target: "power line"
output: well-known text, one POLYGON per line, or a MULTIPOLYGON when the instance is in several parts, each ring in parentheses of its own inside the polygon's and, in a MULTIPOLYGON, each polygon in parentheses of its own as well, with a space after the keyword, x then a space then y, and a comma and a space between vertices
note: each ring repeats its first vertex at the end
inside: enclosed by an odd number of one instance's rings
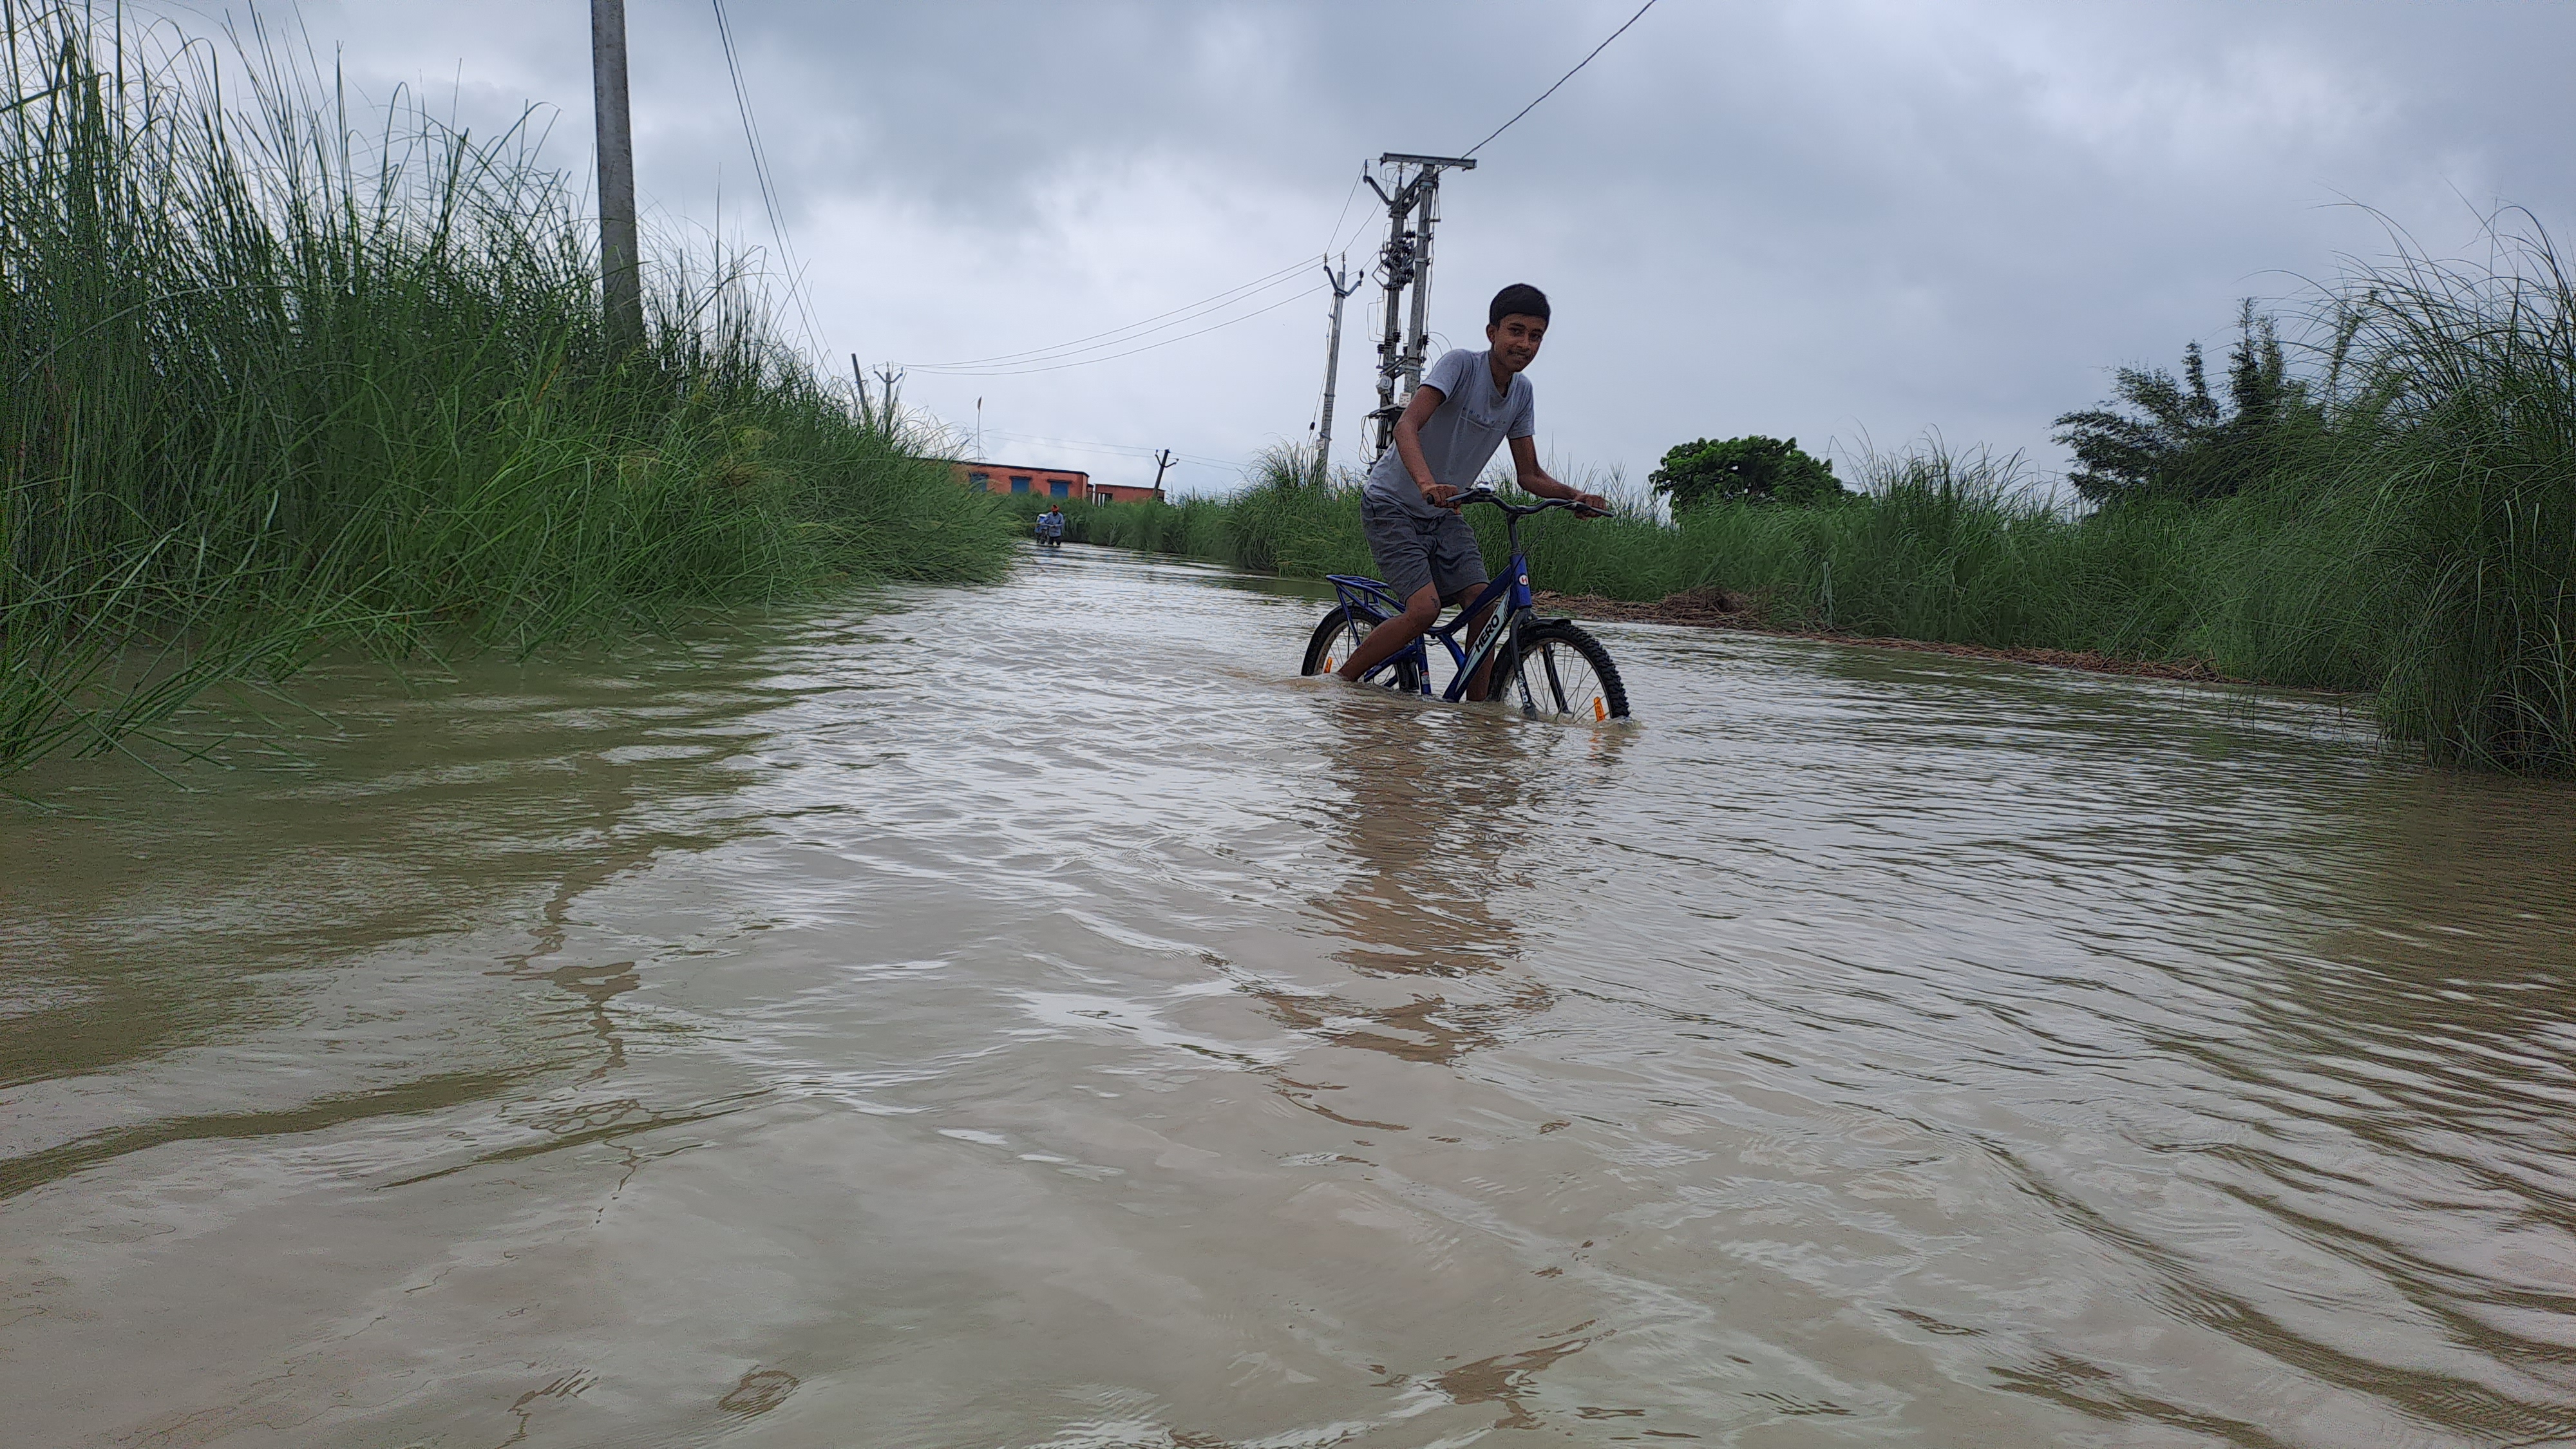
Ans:
MULTIPOLYGON (((1278 270, 1213 295, 1127 325, 1048 347, 967 360, 905 364, 906 369, 951 376, 1012 376, 1059 370, 1127 357, 1233 325, 1325 290, 1314 286, 1276 302, 1193 331, 1135 348, 1088 357, 1080 355, 1110 348, 1211 315, 1301 274, 1310 263, 1302 259, 1278 270)), ((1355 177, 1332 228, 1333 243, 1326 254, 1343 249, 1342 229, 1365 175, 1355 177)), ((1364 216, 1358 226, 1364 230, 1370 219, 1364 216)))
POLYGON ((1488 144, 1536 107, 1587 65, 1649 10, 1656 0, 1645 0, 1644 4, 1625 22, 1572 69, 1496 130, 1462 154, 1471 159, 1484 145, 1488 144))
POLYGON ((914 364, 907 369, 942 375, 963 376, 1009 376, 1065 370, 1136 355, 1238 324, 1327 290, 1323 285, 1311 286, 1271 304, 1206 327, 1123 351, 1065 361, 1052 361, 1044 365, 1003 367, 942 367, 914 364))
POLYGON ((808 344, 820 347, 820 327, 803 291, 801 270, 788 233, 765 149, 756 124, 723 0, 711 0, 723 53, 728 69, 754 170, 772 232, 778 244, 785 269, 789 295, 806 327, 808 344))
POLYGON ((1354 177, 1339 214, 1328 235, 1327 245, 1321 255, 1328 256, 1342 250, 1341 229, 1348 216, 1359 189, 1366 178, 1364 171, 1354 177))
MULTIPOLYGON (((1024 442, 1042 444, 1059 449, 1143 458, 1157 457, 1158 450, 1141 446, 1085 440, 1062 439, 1048 435, 1022 433, 1001 429, 990 429, 992 436, 1024 442)), ((1172 456, 1181 461, 1209 467, 1240 469, 1247 460, 1218 458, 1174 452, 1172 456)))
MULTIPOLYGON (((1069 361, 1081 353, 1111 347, 1203 316, 1301 274, 1311 263, 1303 258, 1280 269, 1205 298, 1124 326, 1047 347, 975 359, 930 363, 909 363, 906 367, 927 372, 956 375, 1012 375, 1049 369, 1036 364, 1069 361)), ((1332 229, 1334 242, 1327 252, 1343 250, 1342 228, 1364 177, 1355 177, 1332 229)), ((1217 325, 1222 326, 1260 314, 1256 311, 1217 325)), ((1370 219, 1364 215, 1358 225, 1364 229, 1370 219)), ((1111 360, 1100 356, 1082 362, 1111 360)), ((1298 296, 1314 295, 1312 289, 1298 296)))
POLYGON ((1337 255, 1345 253, 1369 227, 1375 219, 1373 207, 1371 212, 1362 214, 1345 235, 1337 227, 1334 242, 1323 255, 1337 255))
POLYGON ((1242 298, 1242 294, 1258 292, 1301 274, 1308 263, 1303 260, 1213 295, 1127 325, 1052 346, 976 359, 908 365, 932 371, 961 370, 1008 364, 1035 363, 1118 344, 1190 320, 1242 298))

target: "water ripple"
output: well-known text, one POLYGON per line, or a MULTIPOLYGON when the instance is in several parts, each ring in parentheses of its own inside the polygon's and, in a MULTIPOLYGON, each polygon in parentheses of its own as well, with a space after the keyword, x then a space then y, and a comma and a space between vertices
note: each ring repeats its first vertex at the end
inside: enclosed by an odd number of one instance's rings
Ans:
MULTIPOLYGON (((1634 728, 1560 728, 1286 677, 1321 605, 1309 587, 1074 548, 991 590, 898 590, 862 608, 780 613, 601 658, 467 668, 395 689, 355 664, 306 682, 337 728, 214 752, 184 797, 108 762, 56 762, 33 784, 69 809, 14 820, 0 863, 1 1188, 0 1387, 29 1443, 261 1436, 263 1442, 709 1442, 750 1422, 781 1443, 1076 1445, 1464 1444, 1509 1427, 1578 1440, 2488 1446, 2576 1437, 2576 791, 2427 773, 2384 758, 2353 718, 2311 699, 1645 626, 1605 626, 1643 716, 1634 728)), ((219 743, 242 724, 211 706, 192 727, 219 743)))

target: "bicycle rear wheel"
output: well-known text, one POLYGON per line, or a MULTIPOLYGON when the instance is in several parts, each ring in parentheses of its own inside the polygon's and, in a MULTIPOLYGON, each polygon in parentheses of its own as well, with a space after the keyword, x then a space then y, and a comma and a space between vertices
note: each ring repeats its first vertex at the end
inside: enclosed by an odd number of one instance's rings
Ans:
POLYGON ((1522 630, 1518 644, 1495 665, 1489 697, 1509 703, 1530 717, 1594 723, 1627 718, 1630 712, 1623 681, 1605 646, 1578 626, 1558 619, 1533 625, 1522 630))
MULTIPOLYGON (((1301 667, 1301 675, 1312 676, 1336 671, 1353 655, 1376 621, 1344 605, 1326 614, 1313 633, 1301 667)), ((1413 694, 1420 691, 1420 670, 1410 657, 1400 656, 1380 667, 1366 683, 1413 694)))

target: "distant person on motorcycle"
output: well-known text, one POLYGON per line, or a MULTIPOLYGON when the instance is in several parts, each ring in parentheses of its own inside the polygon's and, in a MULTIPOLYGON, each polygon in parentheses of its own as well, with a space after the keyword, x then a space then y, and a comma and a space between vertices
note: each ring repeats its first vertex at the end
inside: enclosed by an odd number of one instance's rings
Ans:
MULTIPOLYGON (((1534 446, 1534 390, 1523 373, 1536 355, 1550 322, 1550 302, 1536 287, 1517 283, 1499 291, 1489 304, 1488 350, 1450 350, 1424 374, 1394 428, 1393 446, 1376 461, 1363 491, 1363 532, 1385 581, 1405 610, 1373 628, 1337 676, 1353 682, 1409 645, 1436 622, 1444 601, 1464 605, 1488 579, 1476 537, 1452 499, 1472 486, 1498 446, 1508 441, 1519 488, 1539 497, 1569 499, 1590 509, 1607 509, 1606 499, 1555 480, 1539 465, 1534 446)), ((1486 680, 1478 678, 1468 697, 1483 699, 1486 680)))

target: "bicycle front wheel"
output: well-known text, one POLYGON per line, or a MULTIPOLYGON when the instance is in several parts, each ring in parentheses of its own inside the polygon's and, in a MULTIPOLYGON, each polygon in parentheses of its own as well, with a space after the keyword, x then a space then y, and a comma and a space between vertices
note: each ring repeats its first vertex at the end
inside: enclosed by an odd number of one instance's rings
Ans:
MULTIPOLYGON (((1376 622, 1368 616, 1343 605, 1326 614, 1314 630, 1301 667, 1301 675, 1312 676, 1334 672, 1350 659, 1376 622)), ((1381 666, 1366 682, 1408 693, 1420 691, 1420 671, 1412 659, 1401 655, 1381 666)))
POLYGON ((1628 718, 1630 711, 1623 681, 1605 646, 1578 626, 1562 620, 1536 624, 1522 630, 1517 646, 1496 664, 1488 697, 1511 704, 1529 717, 1595 723, 1628 718))

